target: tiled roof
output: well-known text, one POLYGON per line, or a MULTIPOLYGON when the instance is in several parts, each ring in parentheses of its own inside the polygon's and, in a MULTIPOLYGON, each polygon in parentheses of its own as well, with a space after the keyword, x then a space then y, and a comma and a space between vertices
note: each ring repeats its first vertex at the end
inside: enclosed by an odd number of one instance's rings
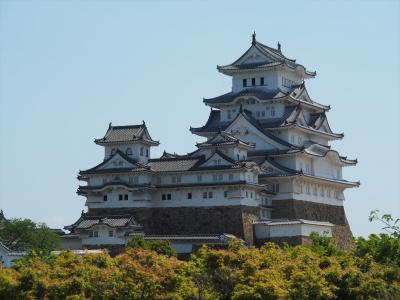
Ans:
POLYGON ((78 171, 80 176, 88 174, 100 174, 107 173, 122 172, 139 171, 143 171, 148 170, 146 166, 139 163, 135 160, 131 158, 127 155, 118 149, 114 154, 109 157, 99 164, 92 168, 85 170, 78 171), (116 156, 116 155, 120 155, 123 159, 132 164, 133 164, 133 168, 127 168, 125 167, 121 168, 103 169, 99 169, 103 166, 109 162, 112 158, 116 156))
POLYGON ((189 157, 181 158, 183 157, 160 159, 151 159, 147 165, 148 166, 149 166, 151 171, 158 172, 181 171, 186 171, 190 170, 196 166, 199 162, 203 160, 203 157, 197 157, 193 156, 195 157, 189 157))
POLYGON ((203 99, 203 102, 207 104, 213 104, 230 103, 235 99, 239 97, 248 97, 253 96, 260 100, 270 100, 286 96, 289 93, 285 93, 278 89, 276 90, 267 91, 262 89, 256 88, 248 88, 242 90, 238 92, 230 92, 220 96, 212 98, 207 99, 203 99))
POLYGON ((80 218, 74 224, 63 227, 68 230, 83 229, 88 229, 95 225, 106 225, 110 227, 116 228, 121 227, 141 227, 136 222, 132 216, 128 215, 121 215, 99 216, 90 216, 86 214, 82 214, 80 218))
POLYGON ((221 66, 217 66, 217 69, 224 74, 231 75, 232 71, 245 70, 264 69, 282 65, 292 69, 302 69, 305 75, 309 77, 314 77, 317 73, 307 71, 304 66, 296 63, 296 60, 287 58, 281 51, 280 46, 277 50, 273 48, 256 41, 254 37, 251 47, 240 57, 234 62, 228 65, 221 66), (240 60, 253 48, 257 49, 260 52, 266 57, 265 61, 254 63, 240 63, 240 60))
POLYGON ((121 181, 111 181, 113 182, 108 182, 104 184, 95 186, 79 186, 78 189, 77 194, 81 195, 85 195, 89 191, 99 191, 112 186, 122 186, 131 189, 145 188, 150 186, 150 184, 132 184, 121 181))
POLYGON ((197 143, 196 146, 200 148, 203 147, 207 147, 214 146, 212 147, 218 146, 233 145, 237 145, 239 144, 249 148, 254 148, 255 146, 256 145, 247 142, 235 137, 232 135, 226 132, 220 131, 215 136, 211 138, 207 141, 201 143, 197 143))
POLYGON ((253 224, 264 224, 268 226, 290 225, 303 224, 315 225, 320 226, 326 226, 331 227, 335 226, 335 225, 329 222, 317 221, 312 220, 296 219, 269 219, 271 220, 259 221, 254 221, 253 224))
POLYGON ((104 137, 100 139, 95 139, 95 143, 102 145, 110 143, 124 143, 128 142, 141 141, 154 145, 160 144, 156 141, 152 140, 149 134, 146 126, 144 122, 139 125, 115 126, 111 126, 111 123, 104 137))
POLYGON ((241 115, 255 127, 271 139, 280 144, 289 147, 293 146, 284 140, 276 136, 267 130, 263 128, 263 123, 253 117, 251 112, 245 109, 244 110, 241 105, 239 113, 234 119, 229 122, 220 122, 220 110, 219 113, 215 113, 218 111, 212 110, 209 118, 207 122, 204 126, 196 128, 190 128, 192 133, 215 133, 220 131, 225 130, 241 115))

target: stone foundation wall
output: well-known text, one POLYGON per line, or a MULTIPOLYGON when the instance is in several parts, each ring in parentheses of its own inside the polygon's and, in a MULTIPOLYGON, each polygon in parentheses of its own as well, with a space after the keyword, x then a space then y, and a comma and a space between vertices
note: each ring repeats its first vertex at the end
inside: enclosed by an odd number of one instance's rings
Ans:
POLYGON ((90 209, 89 215, 109 215, 128 214, 133 215, 136 221, 143 226, 145 234, 216 234, 229 233, 245 240, 249 245, 253 245, 253 228, 252 221, 258 217, 260 208, 244 206, 220 206, 216 207, 181 207, 159 208, 120 208, 98 209, 90 209))
POLYGON ((337 206, 306 201, 295 200, 276 200, 271 202, 274 209, 272 213, 272 218, 278 218, 301 219, 330 222, 336 226, 333 228, 332 233, 339 248, 346 250, 351 249, 354 245, 352 233, 349 226, 343 206, 337 206))

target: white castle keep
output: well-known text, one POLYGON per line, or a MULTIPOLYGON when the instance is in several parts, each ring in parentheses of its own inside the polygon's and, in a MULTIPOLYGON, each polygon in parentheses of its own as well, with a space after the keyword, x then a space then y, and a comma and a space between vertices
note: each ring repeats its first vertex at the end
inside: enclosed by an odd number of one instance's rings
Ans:
POLYGON ((275 49, 258 42, 254 33, 250 48, 232 64, 217 67, 219 72, 232 77, 232 91, 212 99, 204 99, 204 103, 212 108, 206 125, 189 129, 192 133, 208 139, 204 142, 196 144, 197 150, 184 155, 165 153, 159 158, 151 158, 151 148, 160 144, 149 135, 145 122, 139 125, 115 126, 110 125, 104 137, 94 141, 104 148, 104 161, 90 169, 79 172, 78 179, 88 184, 79 186, 78 193, 86 198, 87 213, 83 213, 77 222, 66 227, 71 233, 63 237, 63 245, 68 248, 87 248, 112 247, 125 244, 134 235, 142 234, 148 239, 166 239, 184 246, 204 243, 213 244, 223 243, 233 235, 242 238, 249 244, 259 244, 268 241, 296 244, 307 242, 312 231, 334 237, 342 248, 351 247, 352 236, 343 207, 345 189, 359 186, 359 182, 348 181, 342 178, 342 168, 354 165, 358 162, 341 155, 329 145, 330 141, 342 139, 344 134, 333 132, 328 122, 327 113, 331 108, 311 99, 306 89, 305 80, 317 76, 295 61, 284 56, 280 45, 275 49))

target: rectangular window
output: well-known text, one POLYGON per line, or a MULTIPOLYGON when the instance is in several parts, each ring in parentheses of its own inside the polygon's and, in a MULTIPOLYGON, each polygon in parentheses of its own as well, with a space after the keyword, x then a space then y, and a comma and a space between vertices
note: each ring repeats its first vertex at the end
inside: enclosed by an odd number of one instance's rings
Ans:
POLYGON ((89 233, 89 237, 93 237, 93 232, 91 230, 89 233))
POLYGON ((171 200, 171 194, 167 194, 167 200, 171 200))
POLYGON ((246 87, 247 85, 247 79, 243 79, 243 87, 246 87))
POLYGON ((224 191, 224 197, 227 198, 228 196, 228 191, 224 191))
POLYGON ((107 201, 108 200, 108 196, 106 195, 103 196, 103 201, 107 201))
POLYGON ((172 176, 172 183, 176 183, 176 176, 172 176))
POLYGON ((262 117, 265 117, 265 111, 262 111, 261 114, 262 117))
POLYGON ((143 152, 144 150, 142 146, 140 149, 140 155, 143 156, 143 152))
POLYGON ((123 195, 121 194, 119 194, 118 198, 119 196, 119 200, 123 200, 123 195))
POLYGON ((114 231, 109 231, 108 233, 109 237, 113 237, 114 235, 114 231))
POLYGON ((213 177, 213 181, 217 181, 218 179, 218 178, 217 174, 214 174, 213 177))
POLYGON ((177 183, 180 183, 181 181, 181 176, 177 176, 177 183))
POLYGON ((256 82, 255 83, 255 78, 252 78, 252 86, 255 86, 256 82))
POLYGON ((124 196, 124 200, 128 200, 128 194, 125 194, 124 196))
POLYGON ((94 237, 98 237, 98 231, 94 231, 93 234, 94 237))
POLYGON ((139 178, 140 177, 136 176, 134 178, 134 182, 136 185, 139 181, 139 178))
POLYGON ((187 195, 187 199, 192 199, 192 193, 188 193, 187 195))
POLYGON ((197 178, 197 180, 198 182, 202 182, 202 175, 198 175, 197 178))
POLYGON ((229 174, 229 180, 233 180, 234 179, 234 175, 233 174, 229 174))
POLYGON ((256 113, 256 117, 260 117, 260 111, 257 111, 256 113))
POLYGON ((146 157, 149 157, 149 149, 146 149, 146 157))
POLYGON ((219 181, 223 181, 223 174, 219 174, 218 179, 219 181))
POLYGON ((260 79, 260 84, 263 85, 264 85, 264 79, 262 76, 260 79))
POLYGON ((271 107, 271 112, 270 110, 271 116, 275 116, 275 108, 273 107, 271 107))
POLYGON ((208 198, 213 198, 213 192, 208 192, 208 198))
POLYGON ((203 199, 207 199, 207 192, 203 192, 203 199))
POLYGON ((164 194, 162 194, 162 200, 166 200, 166 195, 164 194))

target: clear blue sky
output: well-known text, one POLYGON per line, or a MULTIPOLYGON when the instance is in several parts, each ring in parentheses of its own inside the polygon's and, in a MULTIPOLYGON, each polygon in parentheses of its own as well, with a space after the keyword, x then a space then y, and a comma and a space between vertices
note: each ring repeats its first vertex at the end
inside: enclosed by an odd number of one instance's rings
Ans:
POLYGON ((8 217, 22 217, 44 222, 55 228, 75 222, 84 206, 84 198, 76 195, 78 170, 94 166, 104 158, 102 148, 93 144, 93 139, 102 137, 110 121, 114 124, 134 124, 145 120, 153 137, 162 143, 152 154, 157 157, 164 150, 181 153, 192 151, 199 138, 189 133, 189 126, 203 125, 210 111, 202 102, 202 98, 216 96, 231 90, 230 78, 216 72, 216 65, 231 63, 250 46, 252 30, 257 31, 257 39, 274 47, 279 40, 285 54, 317 72, 317 77, 306 82, 313 100, 333 106, 328 115, 333 131, 345 133, 345 139, 332 145, 343 155, 359 159, 359 166, 345 169, 344 174, 348 180, 361 180, 361 187, 346 192, 345 206, 351 227, 356 236, 377 232, 379 226, 368 222, 369 212, 374 209, 400 216, 400 123, 399 119, 400 107, 400 6, 399 1, 307 2, 284 1, 200 2, 73 1, 1 1, 0 7, 0 206, 8 217))

